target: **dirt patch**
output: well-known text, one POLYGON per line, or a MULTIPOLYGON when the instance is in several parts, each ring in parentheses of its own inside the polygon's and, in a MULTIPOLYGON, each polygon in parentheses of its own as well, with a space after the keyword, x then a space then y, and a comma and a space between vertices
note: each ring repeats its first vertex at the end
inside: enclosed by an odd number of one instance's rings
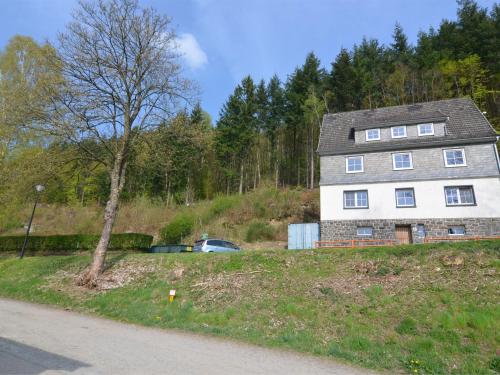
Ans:
POLYGON ((384 294, 389 295, 399 294, 410 288, 432 288, 433 284, 446 288, 463 288, 472 292, 477 292, 484 289, 484 281, 489 277, 496 277, 495 269, 482 259, 485 255, 479 254, 464 254, 438 253, 430 256, 425 264, 421 264, 414 259, 394 259, 383 261, 368 260, 347 263, 333 276, 319 280, 310 290, 311 295, 322 298, 333 292, 336 296, 347 296, 360 303, 366 300, 366 290, 375 286, 381 286, 384 294), (479 268, 473 265, 478 264, 479 268))
POLYGON ((441 258, 441 261, 444 266, 451 267, 456 267, 463 266, 464 262, 464 258, 460 256, 446 255, 441 258))
POLYGON ((122 287, 134 281, 140 280, 149 274, 157 271, 159 267, 157 262, 149 261, 145 263, 134 262, 133 260, 124 260, 126 259, 120 261, 107 270, 99 277, 97 289, 100 290, 108 290, 122 287))
MULTIPOLYGON (((99 277, 96 289, 91 289, 81 286, 76 285, 76 280, 83 270, 82 269, 60 270, 54 274, 46 278, 47 282, 42 288, 56 290, 76 299, 83 299, 88 296, 97 293, 126 286, 134 281, 138 281, 146 277, 146 276, 159 270, 159 266, 157 262, 152 259, 145 262, 143 259, 141 262, 133 259, 122 259, 104 271, 104 273, 99 277)), ((180 276, 177 270, 177 275, 181 278, 182 272, 180 276)))
POLYGON ((96 294, 98 292, 96 290, 87 288, 83 286, 80 286, 75 283, 75 279, 80 272, 80 270, 60 270, 52 275, 46 278, 47 283, 38 289, 45 290, 53 290, 64 293, 66 295, 71 298, 79 301, 83 301, 88 297, 96 294))
POLYGON ((258 279, 262 278, 262 274, 270 271, 263 270, 256 270, 248 272, 222 273, 214 275, 207 276, 190 286, 194 292, 198 292, 200 295, 198 300, 201 307, 206 306, 211 306, 214 302, 230 300, 234 302, 237 299, 247 295, 244 291, 256 283, 258 279))
POLYGON ((357 275, 345 277, 335 277, 323 280, 315 285, 311 292, 311 293, 317 297, 322 297, 326 294, 325 291, 332 290, 336 295, 343 296, 349 296, 357 302, 363 302, 366 298, 364 291, 371 287, 376 285, 382 287, 385 293, 391 294, 395 294, 408 287, 410 283, 419 282, 419 277, 408 277, 399 275, 371 276, 364 274, 357 274, 357 275))

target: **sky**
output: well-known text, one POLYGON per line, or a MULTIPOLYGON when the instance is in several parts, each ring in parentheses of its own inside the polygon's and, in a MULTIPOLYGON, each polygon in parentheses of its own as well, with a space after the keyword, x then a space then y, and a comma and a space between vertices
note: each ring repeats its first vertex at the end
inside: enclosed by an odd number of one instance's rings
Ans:
MULTIPOLYGON (((411 43, 415 43, 420 30, 427 31, 430 26, 437 28, 443 18, 455 20, 457 7, 455 0, 229 0, 139 0, 142 5, 154 7, 160 12, 171 17, 178 36, 178 45, 182 55, 183 74, 197 83, 201 105, 216 121, 222 106, 242 78, 249 74, 257 81, 262 78, 268 80, 275 72, 283 81, 298 66, 302 65, 308 52, 313 51, 320 59, 324 67, 328 69, 342 47, 350 48, 364 37, 375 38, 385 45, 390 44, 395 22, 401 24, 411 43)), ((64 31, 65 25, 71 21, 72 10, 77 6, 77 0, 0 0, 0 51, 6 45, 11 37, 17 34, 28 35, 40 42, 49 41, 56 44, 57 32, 64 31)), ((495 0, 477 0, 481 6, 491 8, 495 0)))

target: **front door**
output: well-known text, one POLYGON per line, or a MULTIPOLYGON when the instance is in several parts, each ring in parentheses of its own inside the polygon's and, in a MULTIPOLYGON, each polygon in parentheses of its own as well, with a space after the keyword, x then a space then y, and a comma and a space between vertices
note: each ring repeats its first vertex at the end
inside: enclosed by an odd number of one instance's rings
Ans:
POLYGON ((396 240, 398 244, 408 244, 412 242, 412 237, 411 226, 409 225, 396 225, 395 230, 396 228, 396 240))

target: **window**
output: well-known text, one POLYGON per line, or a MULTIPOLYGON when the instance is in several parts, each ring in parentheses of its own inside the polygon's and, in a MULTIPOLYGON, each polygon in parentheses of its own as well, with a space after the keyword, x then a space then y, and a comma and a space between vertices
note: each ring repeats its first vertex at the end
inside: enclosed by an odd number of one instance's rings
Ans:
POLYGON ((473 188, 472 186, 456 186, 452 187, 445 187, 446 206, 475 205, 475 200, 473 188))
POLYGON ((366 139, 367 141, 380 140, 380 129, 370 129, 366 130, 366 139))
POLYGON ((224 247, 224 245, 223 241, 219 240, 209 240, 211 241, 207 241, 207 245, 209 246, 224 247))
POLYGON ((347 157, 346 160, 346 173, 354 173, 363 172, 363 156, 354 156, 352 157, 347 157))
POLYGON ((421 237, 425 237, 426 234, 425 229, 425 225, 423 224, 418 224, 417 227, 417 234, 421 237))
POLYGON ((368 208, 368 193, 365 189, 361 191, 348 191, 344 192, 344 208, 368 208))
POLYGON ((391 130, 392 138, 402 138, 407 136, 406 127, 407 126, 399 126, 395 127, 392 127, 391 130))
POLYGON ((419 124, 418 127, 418 136, 421 136, 434 135, 434 130, 433 123, 428 123, 424 124, 419 124))
POLYGON ((466 162, 464 149, 453 149, 449 150, 445 150, 443 151, 444 155, 445 165, 447 167, 451 167, 466 166, 466 162))
POLYGON ((463 226, 453 226, 448 228, 448 234, 451 235, 465 235, 465 226, 461 225, 463 226))
POLYGON ((234 249, 239 249, 236 245, 228 241, 223 241, 223 243, 224 247, 234 249))
POLYGON ((415 207, 415 202, 414 189, 412 188, 405 188, 403 189, 396 189, 396 207, 415 207))
POLYGON ((373 234, 373 228, 371 227, 357 227, 357 235, 360 236, 372 236, 373 234))
POLYGON ((412 157, 411 153, 394 153, 396 154, 392 154, 393 158, 393 169, 396 170, 413 169, 412 158, 412 157))

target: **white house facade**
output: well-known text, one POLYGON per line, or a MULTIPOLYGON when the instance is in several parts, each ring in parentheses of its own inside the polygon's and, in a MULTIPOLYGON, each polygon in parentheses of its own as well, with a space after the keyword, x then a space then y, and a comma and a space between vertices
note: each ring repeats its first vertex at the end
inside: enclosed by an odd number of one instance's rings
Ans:
POLYGON ((432 238, 454 236, 487 236, 500 235, 500 162, 496 147, 497 135, 487 120, 470 99, 453 99, 412 105, 330 114, 324 117, 318 149, 321 167, 320 193, 321 199, 321 241, 356 239, 389 239, 401 242, 422 242, 427 237, 432 238))

